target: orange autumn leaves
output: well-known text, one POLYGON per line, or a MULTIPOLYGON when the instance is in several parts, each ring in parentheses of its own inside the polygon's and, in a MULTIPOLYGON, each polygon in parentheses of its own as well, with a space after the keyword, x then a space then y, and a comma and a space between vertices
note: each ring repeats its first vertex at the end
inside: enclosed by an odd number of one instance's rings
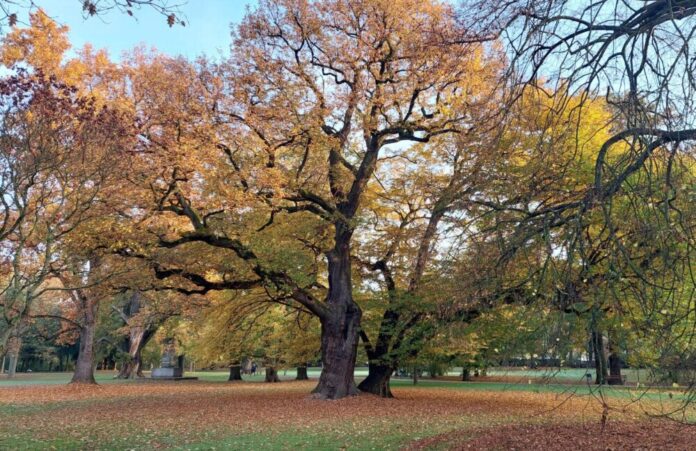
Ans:
MULTIPOLYGON (((502 437, 499 433, 491 436, 491 429, 512 425, 513 430, 538 429, 534 424, 549 423, 551 428, 582 427, 586 424, 598 424, 600 407, 581 398, 573 398, 567 401, 554 395, 514 391, 494 392, 479 390, 457 390, 453 388, 398 387, 394 389, 397 399, 385 400, 368 394, 328 403, 309 398, 306 394, 314 383, 309 381, 274 384, 254 383, 130 383, 108 384, 97 387, 71 386, 37 386, 0 389, 0 434, 3 438, 30 433, 38 441, 70 437, 76 434, 88 441, 82 446, 103 446, 111 440, 130 441, 132 446, 168 446, 165 437, 176 437, 179 445, 249 433, 273 435, 290 431, 301 432, 309 438, 313 433, 327 433, 356 444, 372 435, 378 438, 397 432, 403 437, 402 445, 425 443, 432 441, 448 443, 453 446, 476 437, 502 437), (9 415, 5 409, 15 409, 9 415)), ((614 421, 633 421, 632 414, 616 414, 609 423, 609 430, 613 430, 614 421)))

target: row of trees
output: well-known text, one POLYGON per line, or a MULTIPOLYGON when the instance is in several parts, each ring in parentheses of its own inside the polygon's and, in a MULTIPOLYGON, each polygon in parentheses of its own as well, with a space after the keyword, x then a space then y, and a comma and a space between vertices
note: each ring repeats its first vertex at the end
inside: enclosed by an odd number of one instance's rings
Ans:
POLYGON ((456 5, 434 1, 330 0, 324 1, 261 1, 235 29, 229 58, 193 62, 136 49, 114 64, 105 52, 86 47, 68 59, 67 31, 38 10, 31 15, 31 27, 12 29, 3 39, 1 57, 12 73, 2 81, 3 297, 0 354, 27 321, 51 316, 79 335, 80 351, 74 381, 91 381, 98 308, 119 293, 131 293, 128 308, 116 308, 128 330, 132 370, 137 374, 140 349, 169 316, 184 316, 196 325, 199 352, 209 361, 238 366, 245 356, 262 356, 269 367, 307 362, 319 348, 323 370, 314 394, 331 400, 364 391, 390 397, 389 380, 394 371, 429 352, 471 361, 501 334, 471 331, 472 325, 505 327, 507 309, 547 318, 544 330, 575 337, 563 324, 585 324, 584 339, 592 339, 599 383, 618 376, 618 343, 640 343, 636 364, 691 369, 693 326, 694 162, 690 35, 693 7, 689 1, 620 2, 602 0, 585 7, 557 0, 456 5), (369 360, 369 376, 356 387, 353 372, 360 348, 369 360), (139 315, 142 296, 149 296, 147 315, 139 315))

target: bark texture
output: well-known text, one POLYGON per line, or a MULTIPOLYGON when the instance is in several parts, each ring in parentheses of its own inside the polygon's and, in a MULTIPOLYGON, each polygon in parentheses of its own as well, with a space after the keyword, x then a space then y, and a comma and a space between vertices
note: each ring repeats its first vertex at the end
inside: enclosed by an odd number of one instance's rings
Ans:
POLYGON ((352 288, 350 254, 349 244, 352 230, 337 225, 335 244, 334 248, 327 254, 329 271, 329 290, 327 298, 327 311, 321 316, 321 352, 323 367, 318 384, 313 392, 319 399, 337 399, 359 393, 354 380, 354 372, 362 313, 358 305, 354 301, 352 295, 352 288))
POLYGON ((371 363, 369 370, 368 376, 360 383, 358 387, 360 391, 371 393, 386 398, 393 398, 393 395, 390 389, 390 379, 395 369, 387 365, 372 365, 371 363))
POLYGON ((97 302, 86 294, 84 290, 75 290, 76 294, 79 298, 83 309, 83 319, 79 329, 80 336, 79 341, 79 351, 74 373, 70 383, 96 384, 94 376, 94 367, 95 369, 94 356, 95 338, 97 318, 97 302))

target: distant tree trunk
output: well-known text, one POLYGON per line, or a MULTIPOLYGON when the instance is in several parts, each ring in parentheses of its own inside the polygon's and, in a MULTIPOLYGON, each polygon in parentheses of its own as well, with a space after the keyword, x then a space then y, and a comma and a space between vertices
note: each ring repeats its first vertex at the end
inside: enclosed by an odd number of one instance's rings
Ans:
POLYGON ((143 296, 141 292, 137 291, 133 291, 127 303, 122 310, 112 307, 119 315, 128 328, 128 336, 126 340, 125 349, 129 356, 129 360, 123 363, 117 376, 120 379, 132 379, 138 377, 144 377, 142 371, 142 350, 154 335, 160 325, 162 320, 154 321, 153 318, 143 318, 139 317, 143 302, 143 296))
POLYGON ((600 331, 592 331, 591 338, 595 364, 596 373, 595 384, 602 385, 607 383, 608 375, 606 352, 604 342, 604 338, 600 331))
POLYGON ((390 379, 393 372, 393 368, 387 365, 371 364, 370 362, 368 375, 358 386, 359 390, 387 398, 393 398, 393 395, 390 389, 390 379))
POLYGON ((244 379, 242 379, 241 370, 241 365, 231 365, 230 368, 229 376, 228 381, 240 381, 244 379))
POLYGON ((416 385, 418 382, 418 368, 415 366, 414 365, 412 378, 413 382, 413 385, 416 385))
POLYGON ((157 328, 147 328, 140 325, 129 327, 128 346, 128 352, 129 360, 123 363, 117 376, 120 379, 131 379, 144 377, 142 371, 142 350, 147 344, 154 334, 157 328))
POLYGON ((297 375, 296 380, 308 380, 307 367, 308 366, 298 366, 297 369, 297 375))
POLYGON ((462 373, 462 381, 470 381, 471 379, 471 373, 469 368, 463 368, 462 373))
POLYGON ((621 372, 621 359, 618 353, 618 351, 613 341, 609 340, 609 354, 608 358, 609 370, 609 376, 607 380, 609 385, 623 385, 623 378, 621 372))
POLYGON ((2 358, 2 362, 0 365, 0 375, 4 374, 5 370, 5 367, 6 357, 4 354, 2 358))
POLYGON ((253 363, 251 359, 246 357, 242 359, 241 366, 241 370, 243 374, 251 374, 252 366, 253 368, 253 363))
POLYGON ((12 378, 15 377, 18 363, 19 357, 17 353, 13 353, 9 355, 9 363, 7 375, 8 378, 12 378))
POLYGON ((609 376, 607 380, 610 385, 623 385, 623 380, 621 372, 621 360, 617 353, 611 353, 609 356, 609 376))
POLYGON ((275 367, 268 366, 267 368, 266 366, 265 377, 265 382, 280 382, 277 371, 275 367))
POLYGON ((94 350, 98 303, 85 294, 83 290, 76 290, 83 306, 83 320, 80 328, 79 351, 74 374, 70 383, 96 384, 94 376, 94 350))
POLYGON ((9 357, 9 361, 8 371, 7 373, 9 379, 15 377, 19 359, 21 349, 22 341, 20 337, 16 336, 13 336, 8 339, 7 344, 7 354, 9 357))

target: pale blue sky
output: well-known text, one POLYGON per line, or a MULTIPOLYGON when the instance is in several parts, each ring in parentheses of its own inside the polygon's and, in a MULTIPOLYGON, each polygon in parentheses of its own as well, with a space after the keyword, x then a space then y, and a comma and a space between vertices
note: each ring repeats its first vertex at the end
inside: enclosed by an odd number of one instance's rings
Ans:
POLYGON ((168 27, 164 17, 147 8, 143 8, 135 13, 135 18, 113 11, 101 17, 83 18, 80 1, 75 0, 35 0, 36 4, 41 7, 52 17, 61 23, 70 26, 70 39, 74 48, 78 48, 89 42, 97 48, 106 48, 113 59, 118 59, 122 52, 142 43, 149 47, 154 47, 165 53, 193 58, 203 53, 214 56, 220 51, 227 53, 230 45, 230 23, 237 23, 243 18, 246 6, 254 4, 256 0, 180 0, 186 3, 180 8, 183 12, 187 23, 185 27, 180 26, 168 27))

